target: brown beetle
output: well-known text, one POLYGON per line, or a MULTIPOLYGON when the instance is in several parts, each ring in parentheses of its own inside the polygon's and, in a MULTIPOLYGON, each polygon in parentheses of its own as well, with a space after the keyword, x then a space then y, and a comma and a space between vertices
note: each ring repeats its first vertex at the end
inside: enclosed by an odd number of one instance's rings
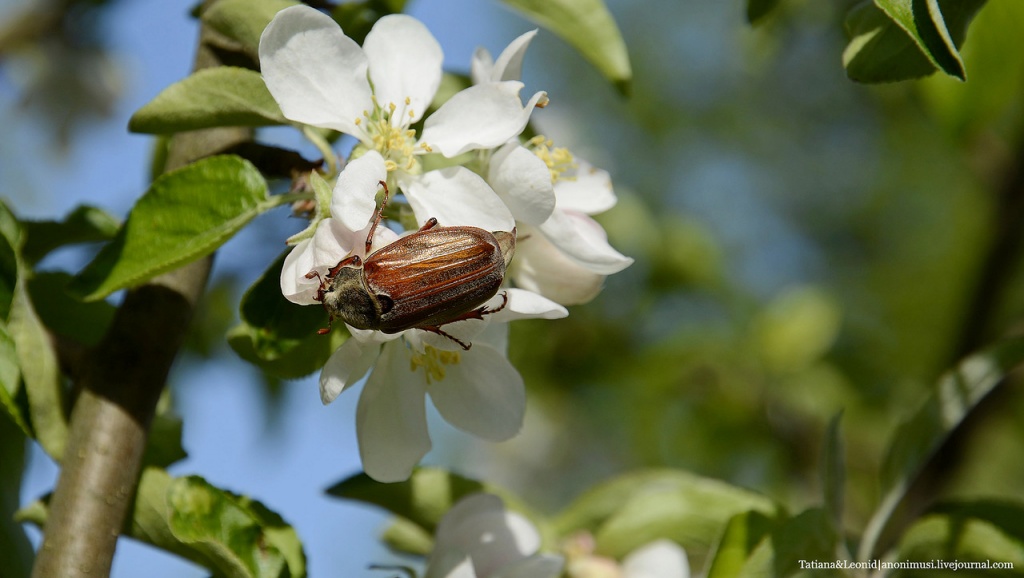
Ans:
MULTIPOLYGON (((364 261, 357 255, 346 257, 322 276, 315 270, 306 274, 306 278, 319 278, 320 284, 315 300, 321 303, 329 315, 328 327, 318 332, 324 334, 330 331, 330 325, 336 317, 355 328, 381 331, 390 334, 413 328, 429 331, 447 337, 467 350, 472 346, 441 330, 442 325, 468 319, 481 319, 483 315, 500 311, 507 303, 507 295, 503 294, 504 302, 494 310, 482 305, 497 293, 515 249, 516 232, 491 232, 472 226, 442 226, 432 217, 419 230, 369 254, 364 261)), ((389 196, 387 183, 380 181, 385 193, 380 208, 376 209, 366 242, 367 254, 389 196)))

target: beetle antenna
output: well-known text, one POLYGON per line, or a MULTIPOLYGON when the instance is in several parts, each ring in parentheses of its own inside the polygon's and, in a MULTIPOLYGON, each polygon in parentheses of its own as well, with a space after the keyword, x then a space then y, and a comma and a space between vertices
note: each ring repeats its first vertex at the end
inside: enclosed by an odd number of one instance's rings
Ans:
POLYGON ((385 181, 381 180, 377 183, 384 188, 384 194, 380 208, 375 210, 372 224, 365 243, 365 253, 369 254, 372 243, 372 239, 376 229, 380 222, 389 197, 389 189, 385 181))

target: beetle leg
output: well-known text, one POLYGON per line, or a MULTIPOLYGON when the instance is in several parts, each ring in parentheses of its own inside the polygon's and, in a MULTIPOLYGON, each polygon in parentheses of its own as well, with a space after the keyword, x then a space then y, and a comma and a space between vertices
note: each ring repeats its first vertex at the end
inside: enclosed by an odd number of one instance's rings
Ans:
POLYGON ((365 253, 369 254, 372 243, 372 239, 379 222, 381 221, 383 212, 389 197, 389 190, 385 181, 382 180, 377 183, 382 186, 384 190, 384 194, 380 208, 375 210, 372 224, 369 231, 365 244, 365 253))
POLYGON ((471 348, 472 344, 468 344, 442 330, 439 326, 425 326, 423 327, 417 327, 417 329, 428 331, 447 338, 459 345, 462 349, 467 351, 471 348))
POLYGON ((450 323, 472 319, 482 320, 484 315, 495 313, 504 309, 507 305, 508 300, 507 293, 503 291, 501 294, 503 300, 502 304, 494 309, 488 309, 486 305, 460 315, 439 325, 433 326, 421 326, 416 328, 431 332, 446 337, 459 345, 465 350, 469 350, 472 345, 464 342, 442 330, 441 327, 450 323))
POLYGON ((328 326, 325 328, 318 329, 317 332, 318 335, 324 335, 330 333, 332 327, 333 317, 329 316, 328 322, 328 326))
MULTIPOLYGON (((362 262, 359 256, 355 255, 348 256, 340 261, 333 267, 328 270, 327 277, 330 280, 337 276, 338 272, 345 266, 360 267, 362 262)), ((308 273, 306 278, 311 278, 308 273)))

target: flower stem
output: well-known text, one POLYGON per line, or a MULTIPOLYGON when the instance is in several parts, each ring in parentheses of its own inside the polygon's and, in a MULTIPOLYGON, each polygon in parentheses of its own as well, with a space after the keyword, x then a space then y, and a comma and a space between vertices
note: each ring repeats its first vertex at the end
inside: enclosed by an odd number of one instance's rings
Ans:
POLYGON ((331 145, 322 134, 312 127, 304 124, 302 131, 305 137, 321 152, 327 167, 327 172, 324 176, 325 180, 330 180, 337 176, 339 170, 337 156, 331 145))

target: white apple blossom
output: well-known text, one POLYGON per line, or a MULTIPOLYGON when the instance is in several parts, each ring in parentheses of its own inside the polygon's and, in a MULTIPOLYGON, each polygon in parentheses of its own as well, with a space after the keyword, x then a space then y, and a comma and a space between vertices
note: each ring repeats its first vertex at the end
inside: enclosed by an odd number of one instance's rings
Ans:
MULTIPOLYGON (((535 291, 564 305, 584 303, 595 297, 602 287, 605 276, 623 270, 633 262, 610 246, 603 228, 589 216, 614 207, 616 199, 608 173, 572 155, 567 149, 554 147, 552 142, 542 137, 536 137, 523 145, 514 139, 494 151, 489 160, 486 179, 506 204, 519 224, 520 241, 513 278, 518 286, 535 291)), ((472 64, 472 80, 478 84, 519 79, 526 50, 536 31, 532 31, 518 37, 494 61, 485 49, 477 49, 472 64)))
POLYGON ((500 498, 490 494, 473 494, 462 499, 447 512, 439 524, 436 532, 434 549, 428 562, 425 578, 555 578, 560 574, 563 563, 561 556, 540 554, 541 537, 535 527, 523 515, 506 510, 500 498))
POLYGON ((386 15, 375 24, 361 47, 348 37, 329 16, 301 4, 280 11, 263 32, 259 48, 261 70, 266 85, 288 119, 300 123, 344 132, 359 139, 355 160, 338 176, 326 224, 314 224, 314 232, 291 252, 282 275, 282 289, 287 298, 297 303, 310 304, 318 283, 304 277, 310 270, 330 268, 348 254, 362 255, 362 245, 356 241, 373 209, 378 179, 403 192, 420 226, 433 216, 443 225, 475 225, 490 231, 511 230, 514 224, 486 181, 465 167, 457 166, 424 173, 417 156, 436 150, 448 158, 471 150, 492 148, 521 133, 538 101, 546 96, 538 91, 524 107, 519 98, 522 83, 514 80, 483 83, 457 93, 425 121, 422 135, 417 136, 411 125, 421 120, 441 82, 443 53, 438 43, 420 21, 405 15, 386 15), (373 156, 373 163, 358 164, 362 156, 373 156))
MULTIPOLYGON (((320 375, 321 399, 326 405, 370 371, 358 404, 356 424, 361 456, 366 473, 379 481, 403 481, 431 446, 426 424, 425 399, 428 393, 442 416, 458 428, 488 440, 503 441, 517 434, 522 425, 525 408, 525 392, 521 377, 505 356, 506 322, 519 318, 538 317, 552 319, 567 316, 565 308, 539 295, 520 289, 508 289, 492 298, 486 307, 496 311, 480 320, 467 320, 445 325, 445 332, 465 343, 473 343, 466 351, 453 339, 415 328, 394 334, 348 328, 352 336, 329 359, 320 375)), ((313 238, 301 242, 286 258, 282 272, 281 287, 288 299, 301 304, 315 304, 320 281, 306 275, 311 270, 323 274, 348 254, 363 254, 369 224, 375 211, 374 194, 387 172, 384 159, 374 150, 351 162, 343 171, 331 202, 331 217, 324 219, 313 238)), ((468 195, 457 192, 453 203, 441 202, 442 188, 433 186, 429 178, 422 182, 425 192, 418 197, 421 208, 447 223, 476 226, 488 230, 511 230, 515 222, 505 206, 489 188, 468 195)), ((384 227, 378 227, 375 242, 392 242, 398 235, 384 227)))
POLYGON ((507 322, 523 318, 556 319, 568 314, 563 307, 536 294, 518 289, 508 289, 488 302, 487 307, 494 311, 507 298, 505 307, 479 320, 466 320, 444 326, 445 331, 473 345, 466 351, 449 338, 415 329, 392 335, 349 328, 353 335, 330 358, 320 374, 321 399, 326 405, 370 371, 359 400, 356 419, 357 434, 364 471, 379 482, 404 481, 431 447, 426 420, 425 399, 428 394, 443 418, 457 428, 490 441, 504 441, 516 435, 521 429, 525 412, 525 391, 521 376, 506 358, 507 322))
POLYGON ((490 160, 487 179, 519 223, 519 242, 512 276, 517 286, 534 291, 565 305, 586 303, 599 293, 606 276, 620 271, 631 265, 634 260, 621 254, 609 244, 603 227, 589 216, 609 209, 617 202, 608 173, 572 156, 565 148, 553 148, 551 142, 539 137, 527 142, 525 146, 512 142, 496 150, 490 160), (550 196, 544 194, 545 187, 552 192, 550 196), (510 175, 521 175, 518 180, 510 175))
POLYGON ((580 533, 569 538, 564 547, 567 561, 566 566, 566 575, 570 578, 689 578, 690 574, 688 558, 685 551, 673 541, 662 539, 648 543, 632 551, 619 562, 612 558, 594 553, 596 544, 592 535, 588 533, 580 533))
MULTIPOLYGON (((412 17, 399 14, 385 16, 376 22, 361 47, 348 37, 330 17, 310 7, 301 5, 280 10, 263 32, 258 50, 263 79, 287 119, 300 123, 335 130, 357 137, 364 150, 375 150, 384 158, 389 174, 388 182, 396 185, 412 199, 420 193, 414 185, 423 172, 418 156, 434 150, 449 158, 471 150, 493 148, 522 133, 536 104, 546 95, 538 91, 524 107, 519 98, 523 83, 514 80, 483 83, 458 92, 426 120, 420 136, 410 127, 422 119, 441 82, 443 54, 439 44, 422 23, 412 17)), ((462 173, 469 169, 459 168, 433 177, 452 190, 468 185, 478 188, 482 185, 462 173)), ((421 222, 434 215, 420 216, 421 222)))

